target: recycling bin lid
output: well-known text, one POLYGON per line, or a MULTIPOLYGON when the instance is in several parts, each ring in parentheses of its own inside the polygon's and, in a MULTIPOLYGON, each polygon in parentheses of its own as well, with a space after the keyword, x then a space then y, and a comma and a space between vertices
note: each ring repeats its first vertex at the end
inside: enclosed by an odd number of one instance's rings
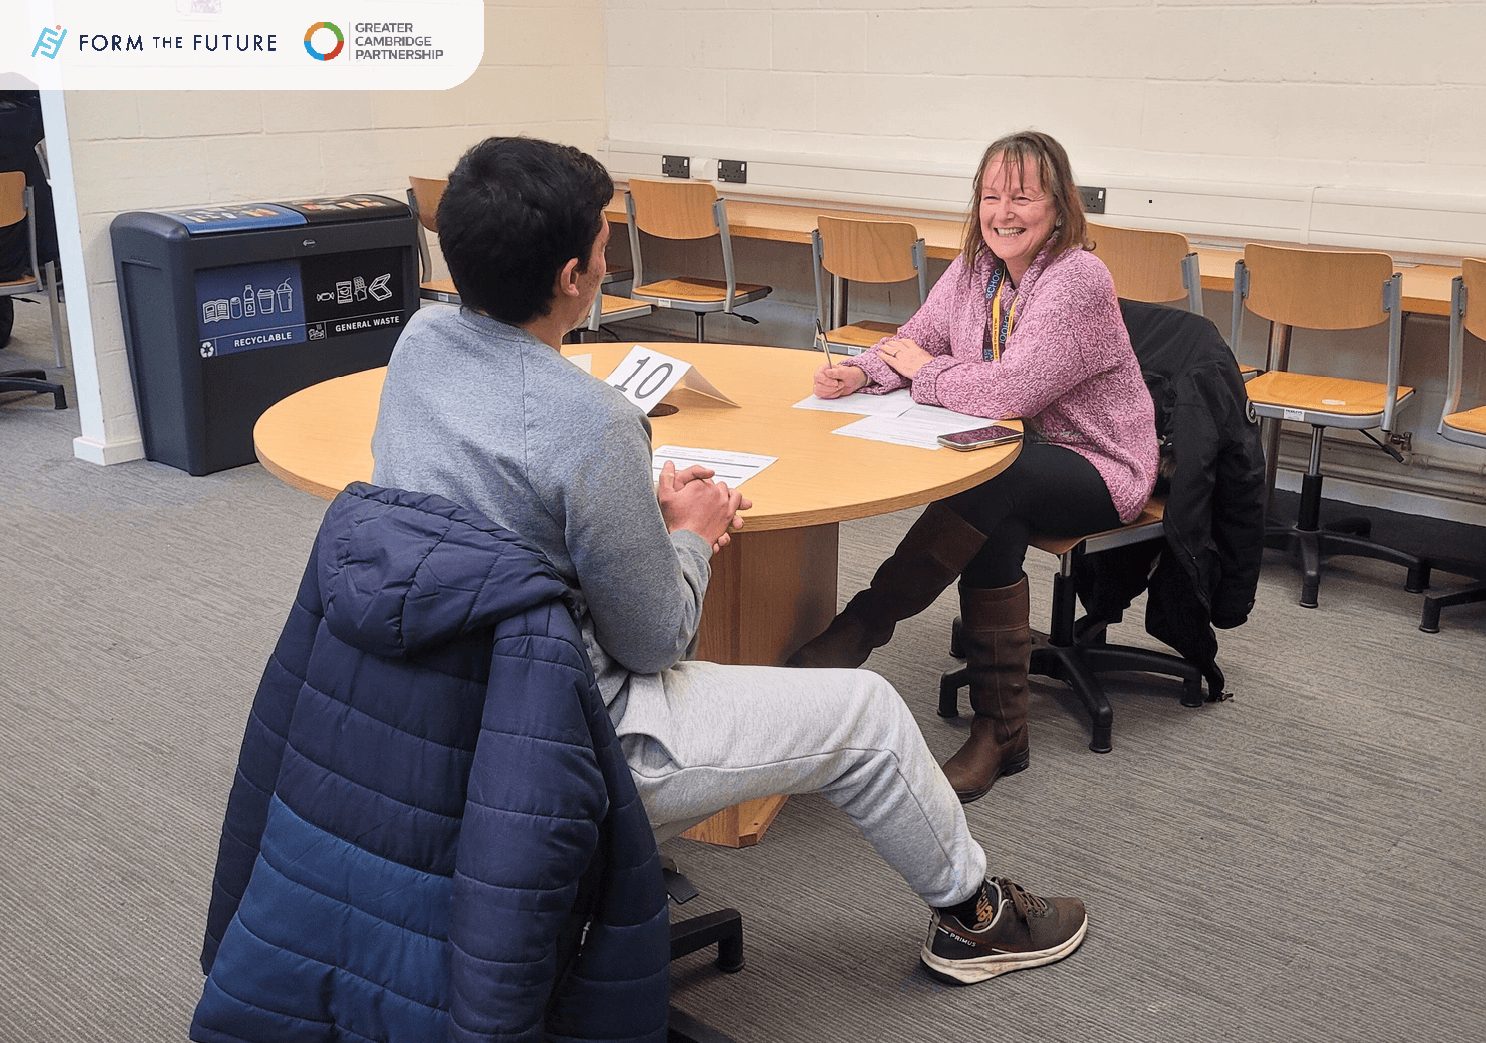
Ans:
POLYGON ((216 204, 159 210, 147 212, 174 219, 192 236, 202 236, 222 233, 304 225, 308 223, 304 214, 283 205, 264 203, 239 203, 235 204, 216 204))
POLYGON ((407 216, 410 212, 405 202, 374 194, 359 193, 347 195, 308 198, 285 201, 278 205, 299 214, 310 224, 407 216))

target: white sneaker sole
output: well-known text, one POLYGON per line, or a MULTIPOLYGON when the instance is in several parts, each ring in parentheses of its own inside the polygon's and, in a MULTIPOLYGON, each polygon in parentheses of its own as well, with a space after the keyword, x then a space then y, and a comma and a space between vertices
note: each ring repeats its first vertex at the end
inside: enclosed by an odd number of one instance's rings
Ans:
POLYGON ((933 927, 921 953, 921 961, 936 977, 960 984, 973 984, 1013 971, 1041 966, 1060 960, 1071 954, 1084 940, 1088 924, 1086 915, 1076 933, 1063 943, 1053 948, 1029 953, 1004 953, 969 959, 953 960, 937 956, 930 949, 933 927))

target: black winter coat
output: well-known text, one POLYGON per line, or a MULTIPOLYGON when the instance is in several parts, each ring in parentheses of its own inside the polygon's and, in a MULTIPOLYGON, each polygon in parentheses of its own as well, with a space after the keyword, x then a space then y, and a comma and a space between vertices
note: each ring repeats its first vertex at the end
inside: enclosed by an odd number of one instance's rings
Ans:
POLYGON ((1145 628, 1203 670, 1213 699, 1222 697, 1223 677, 1216 665, 1217 642, 1211 627, 1232 628, 1245 622, 1254 603, 1264 544, 1264 462, 1257 420, 1246 394, 1240 370, 1226 342, 1211 321, 1185 311, 1121 299, 1120 306, 1155 407, 1157 433, 1162 445, 1162 468, 1156 491, 1166 496, 1165 544, 1155 551, 1149 543, 1087 556, 1080 570, 1079 594, 1090 614, 1115 620, 1141 590, 1149 588, 1145 628))
MULTIPOLYGON (((52 193, 34 148, 44 137, 39 91, 6 90, 0 92, 0 171, 22 171, 26 176, 26 184, 34 190, 37 213, 37 235, 39 259, 42 263, 58 260, 58 251, 52 193)), ((29 247, 25 225, 20 224, 0 230, 0 279, 30 268, 29 247)))

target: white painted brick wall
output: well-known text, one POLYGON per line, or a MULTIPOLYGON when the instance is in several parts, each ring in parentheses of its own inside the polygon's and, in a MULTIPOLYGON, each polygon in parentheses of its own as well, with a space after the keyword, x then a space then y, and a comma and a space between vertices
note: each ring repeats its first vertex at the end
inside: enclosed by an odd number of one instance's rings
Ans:
POLYGON ((608 34, 607 125, 612 141, 653 142, 707 156, 764 151, 838 157, 846 168, 869 156, 876 163, 970 162, 989 138, 1028 125, 1054 133, 1067 145, 1080 175, 1273 184, 1282 194, 1319 187, 1486 196, 1486 4, 1476 0, 1354 0, 1226 2, 1219 0, 1027 0, 1011 4, 971 0, 719 0, 605 0, 608 34))

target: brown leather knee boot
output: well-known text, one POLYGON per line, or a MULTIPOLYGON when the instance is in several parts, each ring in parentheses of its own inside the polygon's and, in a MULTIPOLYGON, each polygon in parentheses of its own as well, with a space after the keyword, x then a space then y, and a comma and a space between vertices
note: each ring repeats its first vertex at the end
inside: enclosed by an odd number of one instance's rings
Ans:
POLYGON ((970 738, 944 766, 945 775, 962 802, 972 802, 985 794, 999 777, 1020 772, 1029 765, 1029 745, 1026 718, 1028 702, 1027 680, 1031 648, 1028 584, 1025 576, 1015 585, 991 589, 967 589, 961 584, 961 641, 968 669, 971 706, 975 712, 970 738))
POLYGON ((956 578, 985 543, 984 535, 941 502, 934 502, 917 519, 889 559, 879 567, 868 588, 855 596, 825 631, 792 654, 785 664, 792 667, 819 668, 823 667, 852 668, 860 666, 875 648, 889 642, 897 622, 923 611, 956 578))

